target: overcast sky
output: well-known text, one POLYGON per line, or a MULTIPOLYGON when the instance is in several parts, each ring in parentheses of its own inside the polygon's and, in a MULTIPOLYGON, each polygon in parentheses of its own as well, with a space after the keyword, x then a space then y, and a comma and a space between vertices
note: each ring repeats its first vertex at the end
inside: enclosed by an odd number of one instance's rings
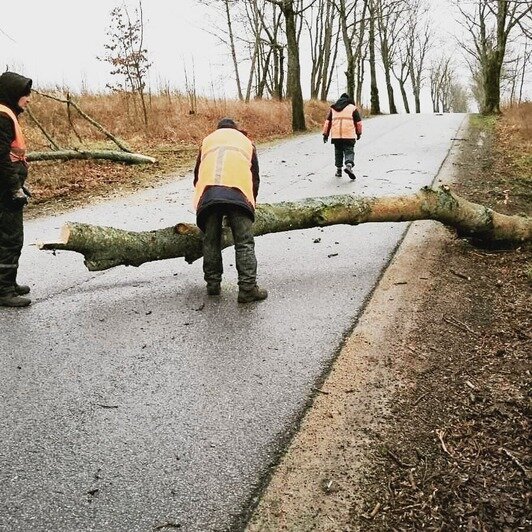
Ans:
MULTIPOLYGON (((3 6, 0 28, 5 34, 0 34, 0 61, 14 70, 22 71, 33 79, 37 85, 63 84, 77 89, 84 79, 90 88, 103 88, 110 79, 108 64, 97 60, 97 56, 104 55, 104 44, 109 40, 106 35, 109 25, 109 14, 113 7, 121 4, 121 0, 89 0, 85 1, 59 0, 26 0, 22 3, 10 2, 3 6)), ((190 77, 193 57, 198 83, 206 90, 210 90, 211 82, 222 79, 220 69, 227 61, 226 52, 215 37, 202 29, 209 26, 206 16, 206 8, 194 0, 144 0, 143 5, 146 30, 145 41, 153 67, 150 76, 153 85, 157 86, 159 78, 184 89, 184 63, 188 65, 190 77)), ((133 9, 139 2, 127 1, 127 5, 133 9)))
MULTIPOLYGON (((108 42, 109 12, 122 0, 26 0, 22 3, 3 0, 0 34, 0 66, 3 71, 6 65, 12 70, 19 71, 33 78, 37 87, 48 87, 58 84, 77 91, 84 82, 89 89, 103 89, 111 79, 108 64, 97 60, 97 55, 104 55, 104 44, 108 42)), ((225 20, 213 21, 210 10, 195 0, 144 0, 145 40, 153 66, 150 72, 150 83, 155 90, 161 82, 181 90, 185 89, 184 73, 186 64, 189 79, 192 74, 192 62, 195 66, 196 88, 200 94, 222 96, 233 98, 236 94, 230 58, 227 50, 211 32, 215 32, 217 23, 224 28, 225 20)), ((455 46, 450 31, 456 32, 457 28, 447 0, 431 0, 431 14, 443 51, 451 52, 455 46)), ((308 95, 309 65, 304 63, 302 75, 304 92, 308 95)), ((125 0, 131 10, 138 5, 138 0, 125 0)), ((332 97, 343 87, 332 87, 332 97)), ((343 82, 342 67, 338 78, 343 82)), ((460 63, 460 55, 456 52, 456 58, 460 63)))

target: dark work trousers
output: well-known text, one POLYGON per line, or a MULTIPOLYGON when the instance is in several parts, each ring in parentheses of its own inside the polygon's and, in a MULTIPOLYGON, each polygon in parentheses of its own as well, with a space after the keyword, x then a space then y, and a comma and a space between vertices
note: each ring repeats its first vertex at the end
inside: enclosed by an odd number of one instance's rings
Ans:
POLYGON ((254 237, 252 227, 254 221, 241 209, 229 206, 213 206, 205 216, 205 230, 203 247, 204 257, 203 268, 205 281, 210 284, 221 282, 223 269, 221 242, 222 236, 222 223, 225 215, 231 229, 234 241, 236 265, 238 276, 238 284, 241 289, 246 290, 252 289, 256 285, 257 263, 254 248, 254 237))
POLYGON ((23 207, 11 208, 0 203, 0 295, 5 295, 13 293, 15 288, 18 264, 23 244, 23 207))
POLYGON ((345 164, 349 164, 354 165, 354 150, 355 140, 333 140, 335 151, 335 166, 338 168, 342 168, 345 159, 345 164))

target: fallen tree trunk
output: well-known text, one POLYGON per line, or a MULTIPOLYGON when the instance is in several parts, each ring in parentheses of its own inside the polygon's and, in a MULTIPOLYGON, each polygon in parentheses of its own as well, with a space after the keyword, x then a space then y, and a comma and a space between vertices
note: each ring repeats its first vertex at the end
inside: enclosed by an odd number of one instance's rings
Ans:
POLYGON ((81 160, 96 159, 109 160, 115 162, 122 162, 128 164, 138 164, 155 163, 157 159, 145 155, 133 153, 105 150, 86 151, 70 150, 59 150, 61 151, 38 152, 30 152, 27 156, 28 161, 61 160, 81 160))
MULTIPOLYGON (((299 201, 260 205, 257 209, 254 230, 256 236, 271 233, 342 224, 353 225, 370 222, 400 222, 418 220, 435 220, 454 228, 463 236, 467 236, 484 245, 499 246, 513 245, 529 242, 532 237, 532 219, 527 216, 509 216, 501 214, 481 205, 470 202, 451 193, 447 186, 436 190, 426 187, 415 194, 407 196, 368 198, 346 195, 307 199, 299 201)), ((84 254, 86 267, 92 271, 102 270, 121 265, 137 266, 150 261, 181 257, 190 263, 202 256, 202 233, 196 225, 179 223, 175 226, 152 231, 136 232, 77 223, 70 223, 63 226, 59 242, 37 244, 41 250, 69 250, 84 254)), ((225 229, 223 235, 223 248, 233 245, 230 229, 225 229)))

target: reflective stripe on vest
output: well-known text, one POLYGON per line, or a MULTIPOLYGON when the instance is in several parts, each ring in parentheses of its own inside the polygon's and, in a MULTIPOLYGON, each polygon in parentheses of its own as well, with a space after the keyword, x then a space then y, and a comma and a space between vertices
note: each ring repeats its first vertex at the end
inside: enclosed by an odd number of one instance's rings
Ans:
POLYGON ((15 135, 15 139, 12 141, 11 146, 10 156, 11 162, 22 162, 26 163, 26 145, 24 137, 17 118, 13 111, 8 107, 4 105, 0 104, 0 112, 4 113, 10 117, 14 125, 15 135))
POLYGON ((331 139, 356 139, 356 132, 353 120, 353 113, 357 109, 355 105, 349 104, 340 112, 331 109, 332 113, 331 139))
POLYGON ((253 145, 247 137, 236 129, 228 128, 223 128, 215 131, 206 137, 203 141, 201 149, 201 159, 198 174, 198 179, 195 186, 194 207, 198 207, 201 197, 208 186, 216 185, 236 188, 240 190, 251 204, 255 206, 253 190, 253 180, 251 170, 251 163, 253 152, 253 145))

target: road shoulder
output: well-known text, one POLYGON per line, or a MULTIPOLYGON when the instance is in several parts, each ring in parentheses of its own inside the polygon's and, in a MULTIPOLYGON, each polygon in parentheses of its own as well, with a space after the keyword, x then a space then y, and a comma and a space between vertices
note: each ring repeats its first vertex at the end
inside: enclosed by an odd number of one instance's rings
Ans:
MULTIPOLYGON (((435 528, 508 529, 526 525, 526 495, 530 472, 526 460, 527 410, 527 349, 530 345, 526 265, 530 258, 530 251, 492 252, 475 249, 435 222, 413 222, 354 330, 348 338, 288 449, 278 465, 249 522, 247 531, 344 531, 435 528)), ((462 182, 470 170, 476 173, 491 156, 490 147, 472 132, 457 137, 468 142, 458 162, 456 143, 438 178, 447 184, 453 175, 453 168, 459 168, 462 182)), ((492 185, 475 177, 468 189, 476 195, 481 182, 488 191, 492 185)))
POLYGON ((438 269, 442 249, 448 237, 447 231, 435 222, 417 222, 412 224, 392 262, 386 271, 352 334, 346 341, 330 373, 316 396, 312 407, 307 413, 298 432, 276 470, 248 526, 248 531, 309 530, 342 530, 361 498, 359 492, 365 469, 370 465, 374 452, 390 415, 391 402, 399 389, 404 386, 401 367, 411 355, 407 343, 409 331, 415 326, 418 310, 438 269))

